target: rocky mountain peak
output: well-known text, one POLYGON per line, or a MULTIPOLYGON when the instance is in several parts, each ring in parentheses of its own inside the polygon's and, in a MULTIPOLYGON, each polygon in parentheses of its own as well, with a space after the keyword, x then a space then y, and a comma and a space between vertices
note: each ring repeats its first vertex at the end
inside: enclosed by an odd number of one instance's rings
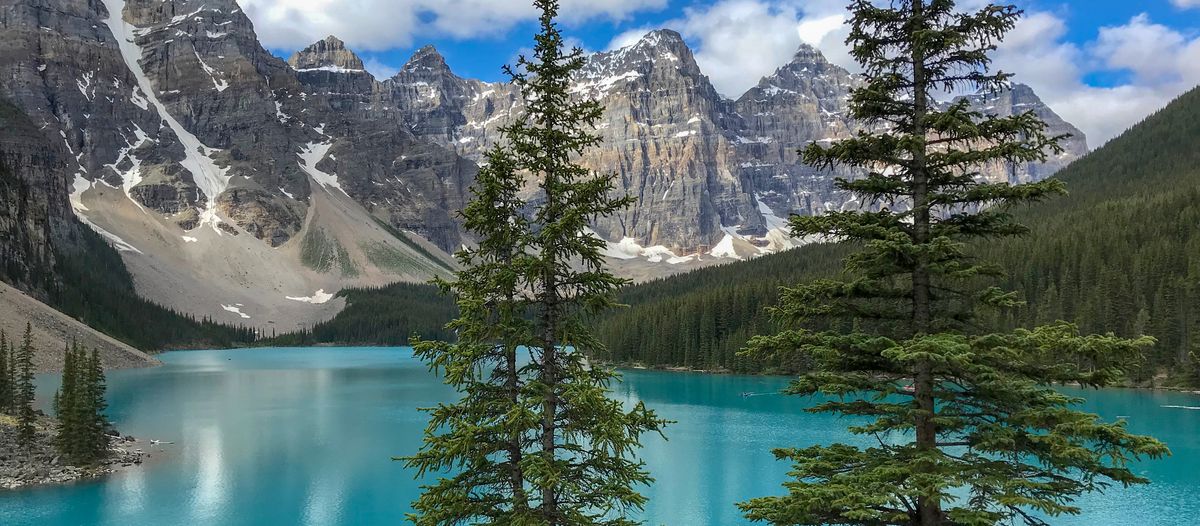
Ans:
POLYGON ((614 90, 633 82, 644 84, 651 82, 660 84, 667 82, 666 78, 689 78, 688 85, 704 85, 707 92, 711 87, 697 64, 691 51, 680 34, 672 30, 660 29, 648 33, 635 43, 615 50, 590 55, 585 65, 576 75, 576 85, 572 88, 574 92, 587 93, 595 97, 602 97, 614 90))
POLYGON ((362 59, 346 47, 343 41, 331 35, 292 55, 287 62, 298 71, 323 70, 336 71, 363 71, 365 67, 362 59))
POLYGON ((814 47, 806 43, 801 43, 794 55, 789 65, 828 65, 829 63, 821 51, 814 47))
POLYGON ((624 63, 641 62, 678 65, 682 68, 699 70, 695 63, 692 51, 678 32, 668 29, 658 29, 648 33, 632 45, 606 53, 600 53, 592 56, 598 59, 606 57, 611 61, 624 63))
POLYGON ((658 29, 649 32, 636 43, 633 47, 647 47, 671 49, 675 49, 688 48, 681 34, 671 29, 658 29))
POLYGON ((416 51, 401 70, 405 72, 451 72, 444 58, 440 53, 433 45, 425 45, 416 51))

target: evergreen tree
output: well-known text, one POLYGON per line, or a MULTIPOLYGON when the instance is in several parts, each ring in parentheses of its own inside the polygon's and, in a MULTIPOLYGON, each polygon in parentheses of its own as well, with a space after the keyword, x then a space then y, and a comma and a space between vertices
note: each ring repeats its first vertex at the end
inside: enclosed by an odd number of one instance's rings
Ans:
POLYGON ((61 385, 55 396, 54 412, 58 420, 55 443, 58 452, 74 464, 81 457, 80 448, 81 433, 79 429, 79 372, 78 357, 79 352, 78 345, 68 347, 64 357, 64 362, 61 385))
POLYGON ((55 444, 59 452, 74 465, 90 465, 106 458, 109 451, 109 439, 105 432, 109 424, 104 414, 107 405, 104 398, 105 388, 104 374, 96 350, 90 353, 76 345, 69 347, 64 360, 63 382, 56 396, 56 414, 58 422, 55 444))
POLYGON ((84 415, 84 441, 85 463, 95 463, 107 457, 109 453, 109 438, 107 434, 109 423, 105 415, 107 404, 105 397, 106 391, 106 379, 97 349, 92 349, 89 355, 81 350, 79 359, 85 366, 80 368, 80 375, 84 380, 85 389, 81 391, 82 399, 81 415, 84 415))
POLYGON ((11 405, 12 397, 12 384, 10 378, 8 345, 6 335, 3 330, 0 330, 0 414, 8 413, 11 405))
POLYGON ((529 506, 522 458, 539 423, 535 410, 522 404, 527 384, 518 357, 517 341, 531 329, 520 302, 519 278, 513 266, 513 259, 524 252, 528 238, 528 222, 521 212, 524 202, 517 196, 521 181, 508 150, 496 145, 489 152, 472 188, 475 198, 463 209, 464 226, 479 238, 478 246, 456 254, 464 270, 454 282, 437 281, 440 287, 456 296, 460 315, 446 327, 458 334, 457 343, 421 340, 414 345, 416 354, 426 360, 434 371, 443 371, 447 382, 464 395, 457 403, 431 408, 425 447, 416 455, 405 460, 421 474, 455 468, 457 473, 430 486, 414 504, 414 523, 425 525, 455 524, 469 519, 491 524, 520 524, 536 521, 536 512, 529 506))
POLYGON ((1053 180, 1013 186, 979 181, 977 168, 985 164, 1041 161, 1059 149, 1058 138, 1045 135, 1045 124, 1032 112, 1003 117, 971 111, 965 100, 939 108, 932 94, 972 87, 986 92, 1003 88, 1010 75, 989 72, 989 53, 1021 14, 1015 7, 989 5, 974 13, 957 13, 954 0, 899 0, 886 4, 855 0, 849 40, 866 80, 851 96, 851 116, 872 128, 826 148, 814 143, 802 152, 806 163, 819 167, 846 166, 867 172, 860 180, 839 180, 836 185, 880 209, 833 212, 817 217, 793 217, 790 224, 796 236, 817 235, 848 241, 859 250, 846 259, 844 278, 820 280, 784 289, 773 316, 794 328, 752 340, 750 353, 809 355, 815 369, 792 382, 788 394, 830 396, 810 410, 860 418, 849 430, 876 438, 878 446, 863 448, 841 444, 775 451, 795 464, 787 495, 754 499, 739 505, 749 518, 774 524, 983 525, 1016 522, 1045 524, 1039 517, 1078 513, 1072 498, 1113 484, 1147 483, 1125 466, 1130 459, 1168 453, 1157 440, 1128 433, 1123 422, 1107 423, 1072 408, 1080 400, 1055 392, 1049 385, 1070 382, 1090 387, 1111 384, 1152 340, 1082 335, 1068 323, 1006 333, 978 334, 974 315, 982 308, 1015 307, 1018 297, 989 284, 1000 271, 967 253, 965 241, 1015 236, 1027 231, 1009 215, 1012 207, 1064 192, 1063 183, 1053 180), (801 324, 830 319, 854 320, 854 331, 810 329, 801 324))
POLYGON ((31 448, 36 437, 35 425, 36 415, 33 406, 35 396, 32 336, 31 331, 31 326, 28 322, 20 349, 15 354, 15 374, 13 411, 18 423, 18 443, 26 448, 31 448))
POLYGON ((603 109, 594 101, 572 100, 568 91, 572 74, 583 66, 582 50, 565 51, 563 38, 555 22, 557 0, 536 0, 533 5, 542 12, 533 58, 519 57, 517 68, 506 68, 526 102, 527 113, 503 130, 503 145, 493 150, 475 188, 476 199, 465 213, 470 229, 480 235, 480 247, 459 256, 467 267, 448 288, 459 293, 460 316, 452 325, 459 333, 459 344, 421 343, 420 352, 465 394, 458 403, 433 409, 424 449, 406 461, 421 472, 451 468, 460 473, 427 489, 415 506, 417 524, 634 525, 625 513, 642 507, 646 499, 633 488, 651 481, 642 463, 634 458, 642 433, 659 431, 665 423, 640 403, 629 409, 606 395, 616 372, 589 364, 588 358, 604 351, 587 326, 590 317, 614 306, 615 290, 625 282, 605 270, 601 239, 586 233, 592 221, 629 205, 629 198, 613 198, 613 176, 593 174, 570 160, 599 141, 591 132, 603 109), (527 177, 536 181, 544 197, 528 217, 522 217, 516 193, 527 177), (529 359, 519 366, 516 351, 528 349, 529 359))

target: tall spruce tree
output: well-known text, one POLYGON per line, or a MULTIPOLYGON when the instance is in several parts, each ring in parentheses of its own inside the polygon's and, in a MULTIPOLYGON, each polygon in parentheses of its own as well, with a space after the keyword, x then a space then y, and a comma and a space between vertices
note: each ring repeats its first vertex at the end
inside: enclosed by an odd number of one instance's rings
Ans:
POLYGON ((15 415, 17 412, 17 408, 18 362, 17 357, 19 350, 15 342, 6 339, 8 351, 8 368, 6 372, 8 379, 8 403, 7 410, 9 414, 15 415))
POLYGON ((582 50, 567 51, 556 22, 557 0, 535 0, 542 16, 532 58, 520 57, 516 68, 505 68, 525 99, 526 113, 503 130, 502 144, 492 150, 475 188, 476 198, 465 212, 468 228, 480 236, 480 247, 459 255, 466 268, 447 289, 457 292, 461 315, 451 326, 460 333, 457 344, 420 343, 419 352, 464 394, 459 403, 433 408, 423 450, 406 461, 422 473, 450 469, 457 474, 428 487, 414 506, 413 522, 430 525, 481 524, 566 526, 636 524, 625 515, 644 506, 645 498, 634 489, 652 480, 635 456, 641 434, 660 431, 665 423, 640 403, 629 409, 606 395, 617 374, 609 368, 591 366, 587 358, 604 350, 588 329, 588 317, 613 307, 615 290, 625 282, 606 270, 601 250, 605 242, 585 233, 592 221, 629 205, 629 198, 615 198, 612 175, 597 175, 571 161, 599 140, 591 131, 603 111, 597 102, 572 99, 568 91, 572 74, 583 66, 582 50), (544 197, 528 216, 517 191, 532 178, 544 197), (518 360, 518 348, 529 352, 528 360, 518 360))
POLYGON ((18 423, 17 443, 26 448, 31 448, 36 438, 36 430, 35 426, 36 416, 33 405, 35 397, 32 333, 31 325, 27 323, 21 346, 15 354, 14 367, 16 373, 14 378, 13 413, 18 423))
POLYGON ((9 355, 7 339, 5 332, 0 329, 0 414, 8 413, 11 406, 12 398, 12 387, 11 376, 9 372, 9 355))
POLYGON ((982 164, 1040 161, 1059 150, 1057 137, 1047 137, 1044 123, 1032 112, 1003 117, 969 110, 966 100, 940 106, 933 94, 971 87, 986 92, 1005 88, 1009 74, 989 72, 989 54, 1021 14, 1015 7, 989 5, 974 13, 957 12, 953 0, 857 0, 850 5, 852 54, 863 67, 866 82, 851 95, 851 112, 869 130, 825 147, 815 143, 802 151, 806 163, 819 167, 846 166, 866 171, 865 177, 836 184, 879 208, 791 218, 794 235, 819 235, 853 244, 859 251, 846 259, 843 280, 822 280, 784 289, 772 316, 791 330, 753 339, 747 352, 765 355, 806 355, 815 365, 786 389, 789 394, 827 397, 809 411, 835 413, 855 419, 850 431, 873 438, 871 448, 841 444, 776 450, 777 457, 795 463, 787 495, 754 499, 739 505, 750 519, 778 524, 934 525, 1045 524, 1044 517, 1078 513, 1073 497, 1114 484, 1147 483, 1126 467, 1130 459, 1166 455, 1166 446, 1151 438, 1128 433, 1123 422, 1107 423, 1073 408, 1080 400, 1049 388, 1059 382, 1095 387, 1113 383, 1153 340, 1081 335, 1075 326, 1065 323, 998 334, 980 334, 972 319, 979 309, 1015 307, 1016 297, 988 284, 1000 271, 965 252, 965 240, 1021 235, 1026 230, 1008 214, 1012 207, 1064 192, 1063 183, 1053 180, 1011 186, 980 181, 977 170, 982 164))
POLYGON ((456 256, 464 269, 454 282, 437 281, 444 291, 456 295, 460 316, 446 326, 457 333, 457 342, 419 341, 413 345, 417 354, 427 361, 432 369, 444 373, 445 381, 463 393, 459 402, 430 409, 425 445, 419 453, 404 460, 421 474, 455 469, 455 474, 427 487, 414 506, 413 522, 420 525, 456 524, 469 520, 490 524, 536 524, 536 512, 529 503, 522 459, 540 422, 535 409, 523 402, 529 395, 517 347, 520 336, 532 330, 519 300, 521 283, 512 263, 525 251, 529 232, 527 219, 521 212, 524 202, 517 196, 522 181, 507 150, 497 145, 487 153, 485 165, 480 169, 473 187, 474 199, 463 209, 464 227, 478 237, 478 247, 460 251, 456 256))
POLYGON ((98 350, 93 348, 90 353, 80 350, 80 359, 84 365, 79 374, 84 380, 83 384, 85 388, 82 393, 82 413, 85 417, 84 421, 86 461, 90 463, 98 462, 108 456, 110 441, 107 433, 109 425, 105 412, 107 408, 106 396, 106 380, 98 350))
POLYGON ((55 444, 58 452, 72 463, 78 465, 82 455, 80 446, 82 435, 80 430, 79 403, 79 350, 77 345, 69 346, 64 355, 64 362, 61 385, 55 396, 54 409, 57 423, 55 444))

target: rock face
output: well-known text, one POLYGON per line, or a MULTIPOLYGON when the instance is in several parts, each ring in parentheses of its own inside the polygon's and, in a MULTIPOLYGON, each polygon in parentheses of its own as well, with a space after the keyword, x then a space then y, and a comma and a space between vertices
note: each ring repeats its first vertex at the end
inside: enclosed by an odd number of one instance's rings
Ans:
POLYGON ((288 64, 298 72, 321 71, 348 72, 364 72, 365 68, 361 59, 346 47, 344 43, 336 37, 331 35, 298 52, 288 60, 288 64))
POLYGON ((763 79, 736 101, 737 112, 744 120, 738 134, 740 175, 752 183, 760 209, 777 211, 776 216, 785 217, 791 213, 813 215, 832 209, 857 206, 852 197, 833 188, 834 178, 852 176, 846 170, 818 170, 803 163, 798 153, 799 149, 814 141, 826 143, 848 137, 857 126, 848 116, 847 99, 859 80, 843 68, 829 63, 818 50, 803 44, 790 62, 763 79))
POLYGON ((348 284, 378 285, 398 280, 424 280, 449 268, 441 249, 457 248, 462 240, 453 214, 462 206, 476 167, 449 150, 415 137, 405 126, 381 85, 362 69, 362 62, 337 39, 327 39, 294 56, 295 68, 261 48, 251 24, 234 0, 0 0, 0 91, 29 122, 33 136, 53 143, 56 155, 35 158, 38 148, 11 148, 13 169, 42 187, 54 181, 70 194, 33 199, 42 215, 72 210, 121 248, 141 292, 158 301, 193 314, 228 321, 248 319, 226 308, 274 297, 272 305, 256 305, 294 323, 310 323, 317 305, 285 299, 312 296, 315 289, 336 290, 348 284), (303 241, 312 230, 338 234, 328 245, 342 246, 349 275, 305 263, 303 241), (208 292, 222 296, 199 301, 191 296, 208 292), (367 224, 359 231, 348 224, 367 224))
MULTIPOLYGON (((9 263, 45 257, 46 241, 72 212, 120 249, 142 295, 197 316, 285 330, 330 316, 338 303, 315 301, 346 285, 379 285, 398 280, 422 281, 453 268, 446 254, 467 242, 456 214, 464 205, 482 153, 525 108, 514 86, 458 77, 433 47, 421 48, 393 78, 378 82, 340 39, 327 37, 283 60, 264 50, 236 0, 0 0, 0 96, 12 102, 11 134, 0 134, 0 161, 20 177, 1 186, 0 253, 9 263)), ((855 174, 818 172, 800 163, 795 150, 813 141, 835 140, 857 129, 846 116, 846 96, 858 80, 808 47, 737 100, 724 99, 711 85, 678 32, 658 30, 625 48, 589 56, 570 89, 575 97, 598 99, 606 108, 596 131, 602 143, 580 159, 596 172, 616 174, 619 192, 638 198, 633 208, 593 225, 614 258, 662 266, 664 274, 720 258, 742 258, 797 245, 784 231, 786 215, 863 206, 832 188, 832 177, 855 174)), ((1011 92, 971 98, 972 104, 1001 113, 1034 109, 1057 129, 1077 134, 1068 151, 1045 164, 986 169, 987 177, 1019 181, 1043 178, 1087 149, 1081 135, 1044 106, 1029 89, 1018 85, 1011 92)), ((15 282, 34 279, 13 263, 15 282)))
POLYGON ((1052 111, 1034 92, 1028 85, 1014 84, 1011 89, 1001 92, 966 96, 972 107, 984 112, 1004 117, 1032 111, 1047 124, 1046 134, 1052 136, 1069 136, 1060 143, 1064 151, 1059 154, 1052 155, 1043 163, 1027 163, 1022 165, 1010 166, 998 164, 981 168, 982 173, 990 180, 997 182, 1021 183, 1045 179, 1088 152, 1085 134, 1052 111))
POLYGON ((37 128, 20 110, 4 99, 0 97, 0 278, 34 292, 44 292, 49 285, 44 270, 53 266, 56 255, 56 238, 65 237, 78 226, 72 220, 67 190, 61 175, 63 161, 57 147, 42 137, 37 128))
MULTIPOLYGON (((610 241, 610 255, 677 264, 706 256, 742 258, 795 246, 801 242, 786 235, 786 216, 868 206, 834 187, 835 177, 855 177, 846 169, 818 170, 804 164, 796 151, 812 142, 829 142, 849 136, 860 127, 848 115, 847 97, 861 81, 842 67, 829 63, 818 50, 803 44, 791 60, 734 101, 722 98, 714 89, 678 33, 658 29, 626 48, 591 55, 571 88, 575 96, 597 99, 606 109, 596 131, 603 141, 580 160, 598 172, 617 174, 619 191, 637 198, 637 203, 625 212, 593 225, 598 235, 610 241)), ((384 83, 414 133, 477 161, 498 136, 499 128, 523 111, 519 95, 511 84, 482 82, 456 76, 433 47, 420 49, 397 75, 384 83)), ((990 180, 1028 181, 1044 178, 1087 151, 1083 135, 1052 112, 1026 86, 1016 85, 1008 92, 970 97, 975 108, 1002 115, 1031 109, 1047 120, 1053 133, 1072 133, 1065 152, 1043 164, 985 167, 982 172, 990 180)))

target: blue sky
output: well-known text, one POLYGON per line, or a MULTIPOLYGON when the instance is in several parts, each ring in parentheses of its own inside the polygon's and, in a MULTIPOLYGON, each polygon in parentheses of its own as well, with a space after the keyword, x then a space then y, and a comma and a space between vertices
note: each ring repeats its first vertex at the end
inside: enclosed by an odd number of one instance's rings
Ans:
MULTIPOLYGON (((1090 145, 1097 146, 1200 81, 1200 0, 1015 0, 1028 14, 997 54, 997 64, 1031 86, 1061 115, 1088 133, 1090 145)), ((240 0, 265 45, 281 57, 331 33, 341 38, 363 58, 376 76, 388 76, 403 64, 416 48, 433 43, 459 75, 489 80, 503 79, 500 68, 531 42, 535 14, 527 0, 240 0)), ((845 52, 842 18, 847 0, 564 0, 562 14, 564 31, 586 50, 600 51, 628 42, 649 29, 665 27, 681 31, 694 51, 698 62, 720 92, 733 98, 784 63, 802 40, 817 46, 833 61, 854 70, 845 52)), ((985 0, 959 0, 964 9, 978 7, 985 0)))

